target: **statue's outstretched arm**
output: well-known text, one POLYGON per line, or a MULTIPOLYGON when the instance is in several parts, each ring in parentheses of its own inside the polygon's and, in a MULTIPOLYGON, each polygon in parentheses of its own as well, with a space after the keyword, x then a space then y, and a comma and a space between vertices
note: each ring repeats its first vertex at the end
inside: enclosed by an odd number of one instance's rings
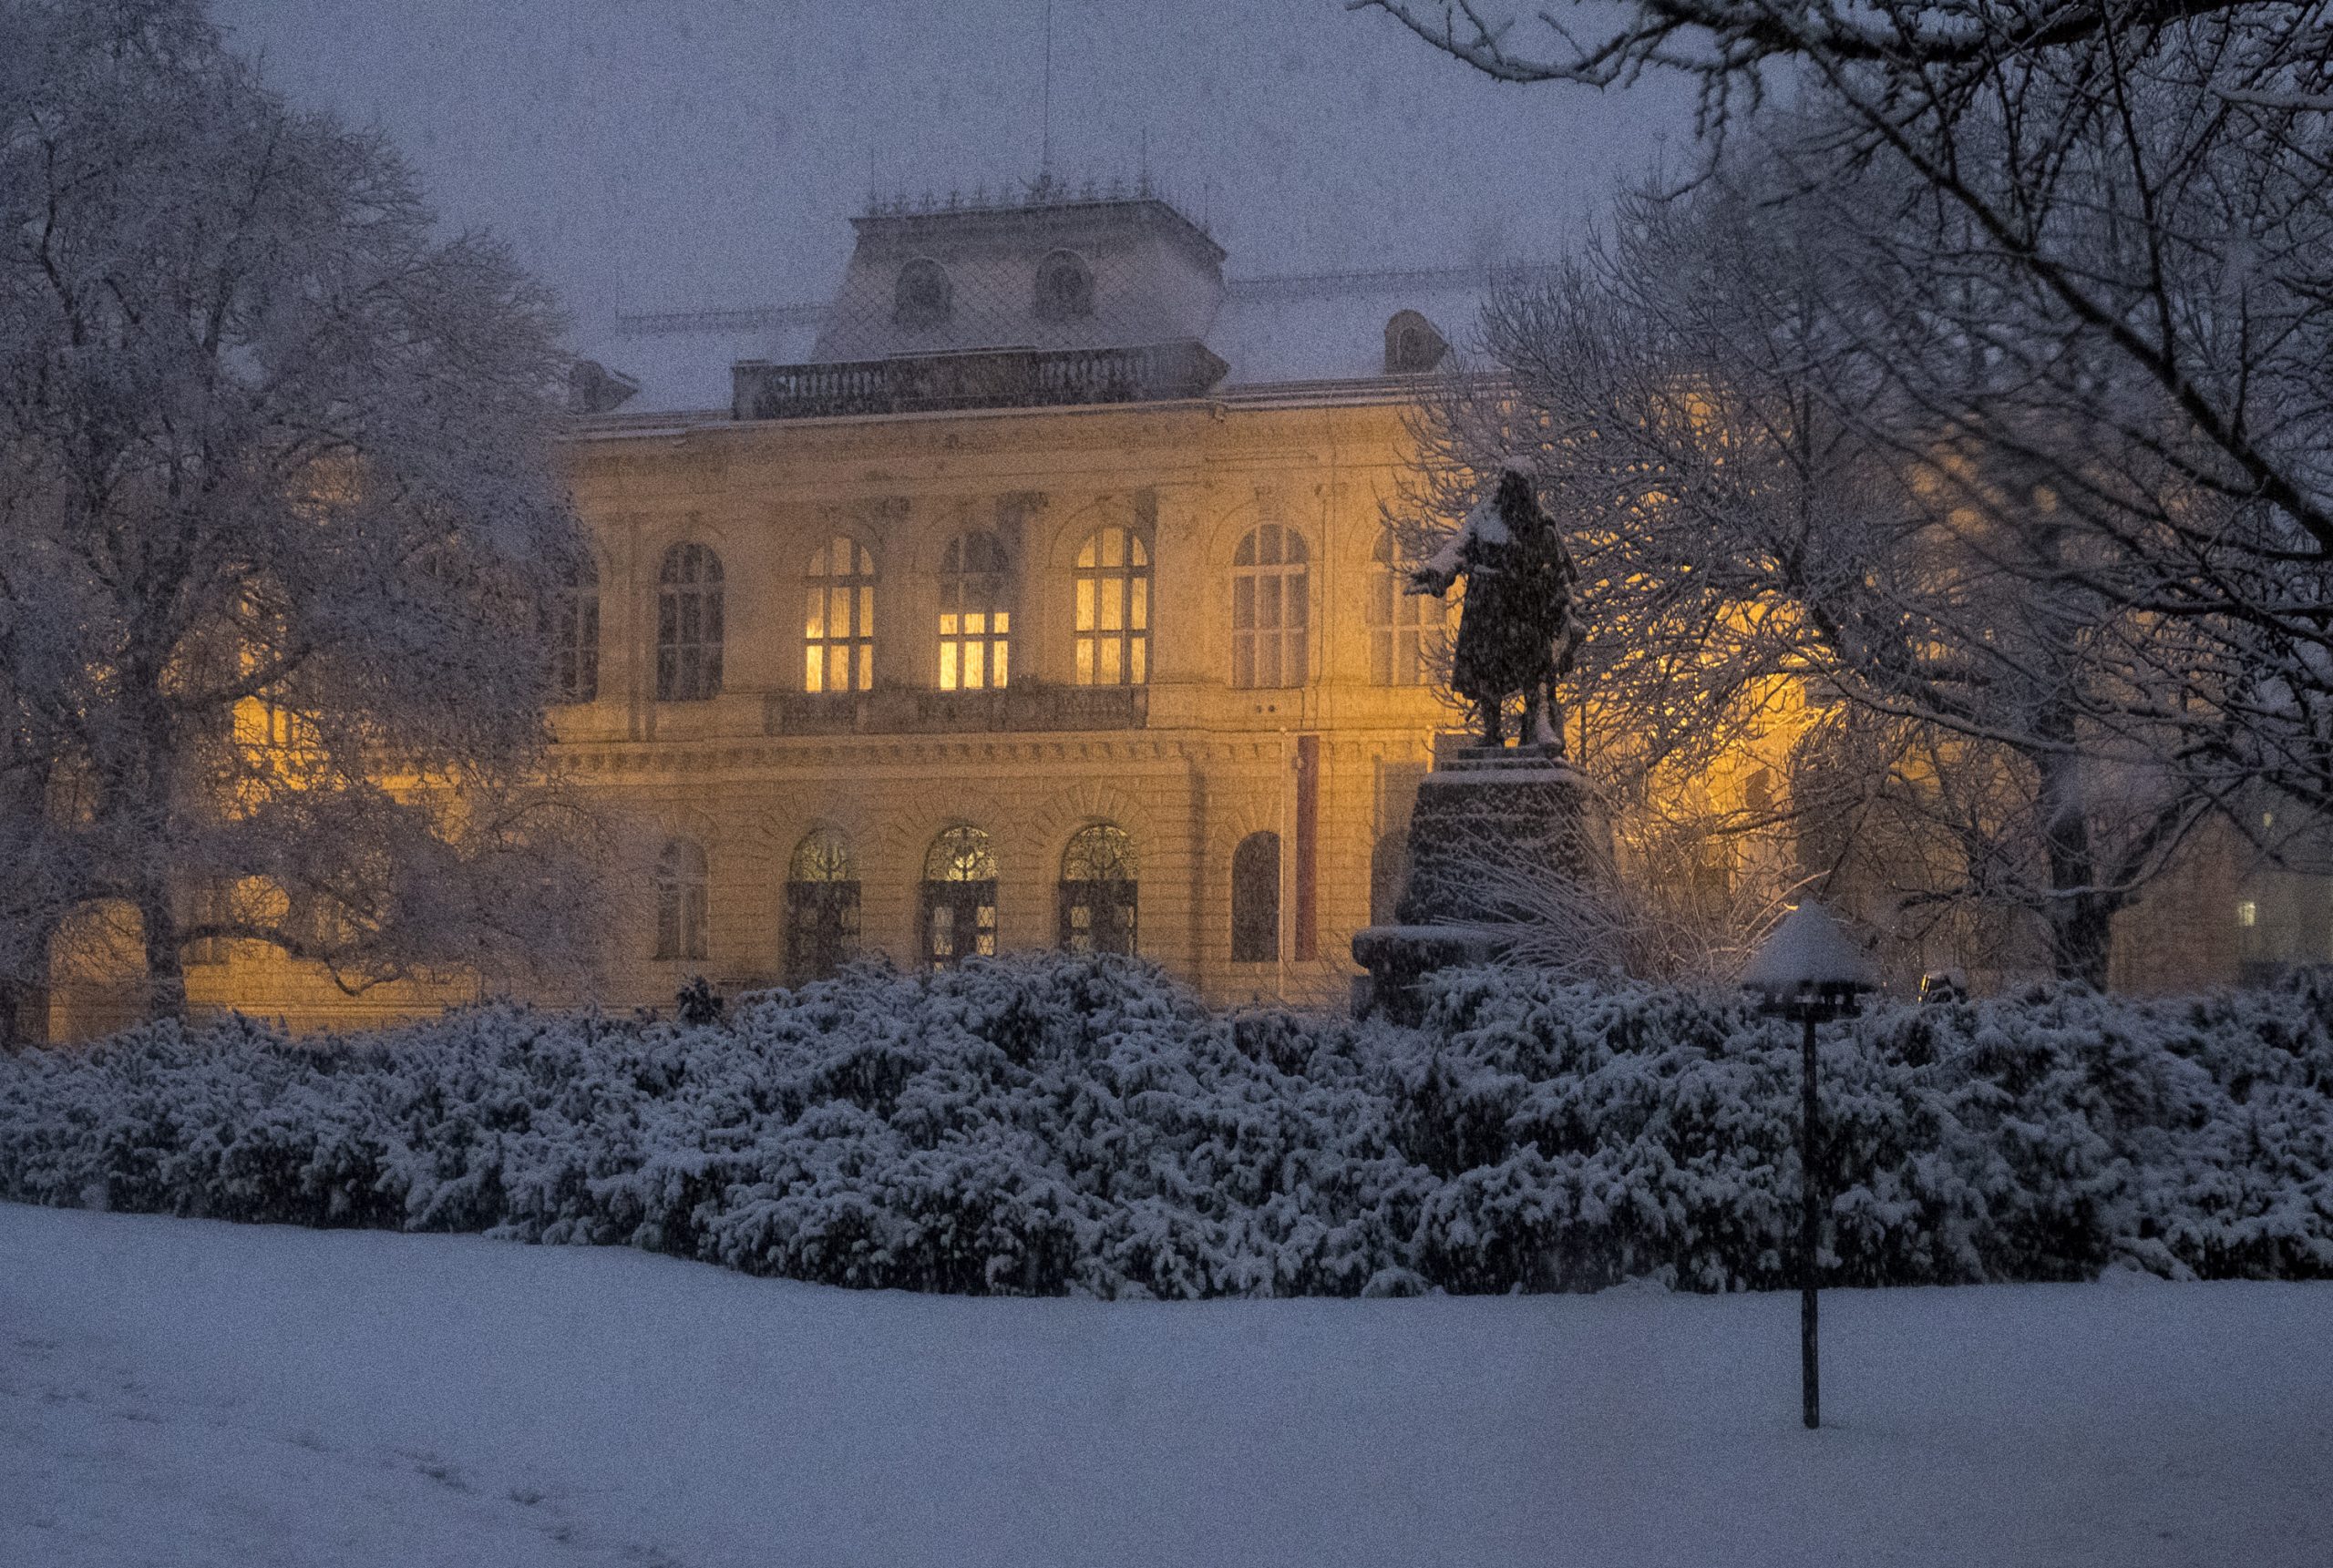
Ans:
POLYGON ((1407 577, 1408 592, 1439 596, 1445 594, 1466 568, 1467 547, 1471 539, 1473 519, 1471 514, 1465 526, 1448 535, 1433 555, 1412 569, 1407 577))

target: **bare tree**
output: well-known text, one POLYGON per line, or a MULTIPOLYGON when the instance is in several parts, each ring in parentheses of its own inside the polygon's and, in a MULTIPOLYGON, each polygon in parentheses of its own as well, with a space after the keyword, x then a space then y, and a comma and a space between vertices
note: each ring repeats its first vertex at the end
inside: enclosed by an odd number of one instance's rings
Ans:
POLYGON ((1485 927, 1495 935, 1498 961, 1581 980, 1628 978, 1670 984, 1729 986, 1806 880, 1780 866, 1740 866, 1736 848, 1701 818, 1674 811, 1630 811, 1592 852, 1551 864, 1482 850, 1458 856, 1458 866, 1481 901, 1501 914, 1485 927))
POLYGON ((1621 203, 1613 234, 1547 285, 1506 293, 1485 313, 1485 343, 1504 378, 1457 384, 1422 425, 1431 486, 1454 484, 1520 447, 1532 448, 1549 507, 1570 522, 1587 589, 1579 688, 1624 745, 1649 803, 1677 780, 1808 731, 1856 742, 1790 772, 1789 788, 1713 825, 1734 835, 1852 819, 1898 850, 1897 910, 1982 903, 2035 917, 2057 973, 2102 980, 2113 914, 2155 875, 2212 804, 2184 765, 2208 729, 2130 666, 2128 649, 2166 662, 2185 626, 2163 627, 2096 564, 2118 547, 2058 496, 2022 448, 1979 441, 1904 389, 1885 354, 1906 304, 1842 255, 1820 213, 1721 181, 1686 198, 1636 197, 1621 203), (1854 724, 1798 711, 1799 693, 1855 710, 1854 724))
MULTIPOLYGON (((2333 10, 2321 4, 2053 4, 1653 0, 1534 15, 1462 1, 1361 0, 1475 67, 1508 81, 1621 86, 1650 71, 1682 73, 1700 82, 1711 177, 1751 113, 1789 178, 1765 193, 1818 225, 1846 271, 1904 308, 1858 323, 1860 362, 1881 372, 1895 402, 1922 405, 1926 432, 2013 463, 2081 525, 2084 554, 2001 561, 2001 569, 2051 591, 2069 583, 2140 611, 2091 651, 2153 700, 2153 723, 2193 730, 2180 757, 2207 792, 2228 793, 2247 778, 2322 809, 2333 806, 2333 10), (1765 101, 1774 83, 1788 84, 1786 111, 1765 101)), ((2126 689, 2080 722, 2112 723, 2135 701, 2126 689)))
POLYGON ((551 302, 495 245, 473 236, 438 237, 409 172, 379 140, 286 106, 225 50, 195 0, 7 0, 0 8, 0 965, 18 995, 46 983, 57 933, 98 908, 133 913, 155 1015, 182 1010, 186 945, 221 938, 262 943, 324 966, 351 989, 396 977, 499 968, 570 951, 576 816, 542 786, 545 685, 537 608, 579 540, 549 459, 563 365, 551 302))

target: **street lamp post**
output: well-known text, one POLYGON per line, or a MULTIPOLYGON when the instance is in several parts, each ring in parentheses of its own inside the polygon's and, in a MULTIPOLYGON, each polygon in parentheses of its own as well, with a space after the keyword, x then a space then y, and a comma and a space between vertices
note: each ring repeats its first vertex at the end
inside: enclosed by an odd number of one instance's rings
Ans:
POLYGON ((1820 1426, 1820 1385, 1817 1291, 1820 1202, 1816 1034, 1818 1024, 1857 1012, 1861 995, 1875 984, 1868 959, 1821 907, 1810 902, 1798 906, 1779 925, 1753 956, 1742 977, 1743 987, 1761 995, 1760 1012, 1803 1022, 1800 1151, 1802 1194, 1800 1237, 1803 1419, 1808 1430, 1820 1426))

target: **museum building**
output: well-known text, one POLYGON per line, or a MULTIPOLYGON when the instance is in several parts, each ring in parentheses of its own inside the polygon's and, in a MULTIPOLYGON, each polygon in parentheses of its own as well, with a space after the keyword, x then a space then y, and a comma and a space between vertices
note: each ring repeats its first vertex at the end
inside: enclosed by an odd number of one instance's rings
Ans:
POLYGON ((919 965, 1043 946, 1143 954, 1218 999, 1342 999, 1351 981, 1350 938, 1395 897, 1407 812, 1447 713, 1430 683, 1444 607, 1400 591, 1398 550, 1382 515, 1404 453, 1404 406, 1444 351, 1441 333, 1414 308, 1365 317, 1328 281, 1282 302, 1282 322, 1328 295, 1355 343, 1301 343, 1348 374, 1263 381, 1233 374, 1221 247, 1171 203, 1139 190, 871 210, 807 357, 735 359, 725 410, 585 416, 573 442, 573 489, 598 557, 559 618, 561 764, 621 819, 654 825, 631 950, 609 955, 611 998, 663 1001, 694 972, 730 989, 817 977, 855 951, 919 965))
MULTIPOLYGON (((1400 591, 1400 555, 1384 517, 1405 451, 1404 408, 1446 351, 1441 322, 1470 320, 1487 280, 1478 272, 1345 274, 1226 283, 1223 247, 1176 206, 1148 190, 1042 187, 1001 200, 879 204, 855 220, 856 249, 823 307, 639 317, 579 382, 570 482, 593 550, 555 617, 555 765, 620 827, 624 867, 592 998, 607 1006, 664 1006, 696 975, 728 992, 822 976, 856 954, 942 967, 978 954, 1053 947, 1142 954, 1220 1002, 1271 998, 1340 1005, 1356 975, 1349 941, 1399 897, 1405 824, 1437 732, 1455 725, 1431 682, 1444 607, 1400 591)), ((367 1022, 445 999, 402 984, 353 998, 269 953, 250 950, 229 977, 190 968, 190 991, 303 1027, 367 1022)))

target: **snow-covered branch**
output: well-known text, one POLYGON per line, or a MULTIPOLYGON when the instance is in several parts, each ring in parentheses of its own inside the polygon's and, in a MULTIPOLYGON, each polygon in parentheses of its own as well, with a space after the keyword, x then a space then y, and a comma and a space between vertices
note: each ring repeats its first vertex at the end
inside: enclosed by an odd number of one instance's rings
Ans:
POLYGON ((135 933, 159 1012, 183 1006, 181 958, 194 933, 266 942, 354 984, 562 949, 560 893, 580 867, 526 826, 540 820, 544 680, 539 605, 580 542, 549 459, 563 365, 552 302, 488 240, 439 237, 410 173, 378 139, 285 105, 225 49, 195 0, 22 1, 0 17, 0 878, 27 890, 0 910, 0 989, 41 986, 76 922, 95 918, 135 933), (239 910, 227 923, 196 914, 224 900, 239 910))

